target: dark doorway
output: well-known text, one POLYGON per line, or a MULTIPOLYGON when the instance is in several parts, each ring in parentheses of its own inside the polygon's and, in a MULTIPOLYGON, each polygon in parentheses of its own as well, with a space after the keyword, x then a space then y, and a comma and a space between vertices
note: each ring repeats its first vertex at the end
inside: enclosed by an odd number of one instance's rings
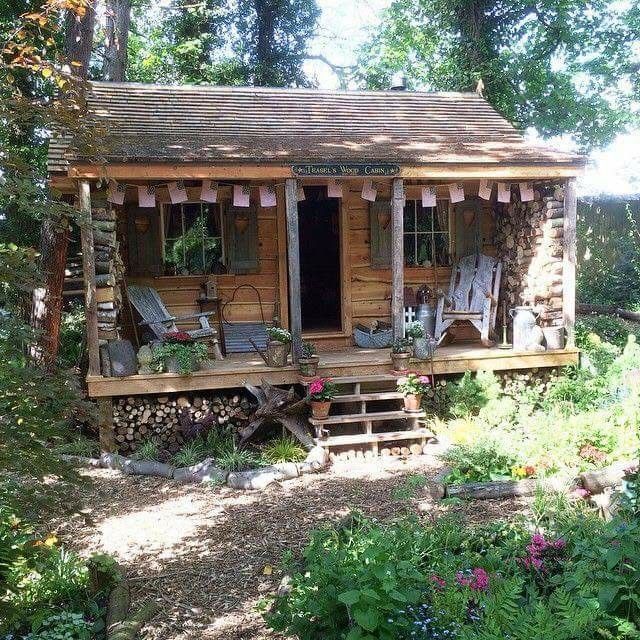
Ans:
POLYGON ((339 201, 334 198, 327 198, 326 187, 305 187, 305 200, 298 202, 301 281, 301 310, 303 331, 341 330, 340 240, 339 201))

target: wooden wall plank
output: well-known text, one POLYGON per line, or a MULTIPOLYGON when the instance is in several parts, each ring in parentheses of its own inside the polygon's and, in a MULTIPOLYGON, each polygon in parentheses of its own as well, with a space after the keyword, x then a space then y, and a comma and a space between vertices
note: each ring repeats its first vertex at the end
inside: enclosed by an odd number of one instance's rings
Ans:
POLYGON ((577 200, 576 180, 573 178, 566 181, 565 186, 565 196, 564 205, 565 209, 564 220, 563 251, 563 315, 565 327, 567 334, 567 343, 570 348, 575 345, 576 285, 576 250, 577 238, 576 234, 577 200))
POLYGON ((402 179, 393 179, 391 223, 392 229, 392 254, 391 258, 392 276, 392 294, 391 309, 393 333, 395 339, 401 338, 403 333, 404 317, 403 304, 404 296, 404 241, 403 232, 404 204, 404 191, 402 179))
POLYGON ((297 188, 297 180, 288 178, 285 182, 285 195, 287 230, 288 265, 290 329, 293 343, 293 357, 295 363, 300 356, 302 347, 301 292, 298 217, 297 188))

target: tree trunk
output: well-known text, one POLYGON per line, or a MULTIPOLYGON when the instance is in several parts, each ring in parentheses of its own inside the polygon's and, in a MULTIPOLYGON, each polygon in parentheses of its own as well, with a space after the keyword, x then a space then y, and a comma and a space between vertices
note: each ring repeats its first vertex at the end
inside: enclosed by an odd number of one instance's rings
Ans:
POLYGON ((127 52, 131 10, 131 0, 106 0, 105 21, 105 48, 102 72, 102 76, 105 81, 121 82, 125 81, 127 64, 127 52))
POLYGON ((272 0, 254 0, 254 6, 256 14, 256 59, 254 81, 254 85, 259 86, 270 86, 277 84, 275 75, 273 47, 275 30, 275 8, 272 0))
POLYGON ((66 11, 65 22, 65 28, 64 49, 65 57, 69 63, 74 62, 79 63, 79 66, 73 65, 71 68, 73 74, 80 78, 84 79, 88 78, 89 63, 93 45, 93 41, 96 13, 95 15, 94 1, 90 1, 83 16, 80 16, 71 11, 66 11))

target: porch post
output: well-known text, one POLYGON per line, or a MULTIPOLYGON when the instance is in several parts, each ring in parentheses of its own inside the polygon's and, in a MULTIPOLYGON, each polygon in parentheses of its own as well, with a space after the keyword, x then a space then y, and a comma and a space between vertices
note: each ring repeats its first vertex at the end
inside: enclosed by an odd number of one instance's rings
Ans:
POLYGON ((100 376, 100 369, 96 285, 94 242, 92 225, 91 210, 90 183, 82 179, 79 183, 79 201, 80 209, 85 218, 80 227, 85 297, 85 308, 88 361, 88 376, 100 376))
POLYGON ((290 330, 292 337, 293 350, 292 355, 295 364, 301 355, 302 339, 300 285, 300 266, 298 218, 297 183, 296 179, 286 179, 285 184, 286 217, 287 235, 288 276, 289 310, 290 314, 289 319, 290 330))
POLYGON ((564 323, 567 334, 567 345, 571 347, 575 346, 576 285, 576 250, 577 236, 576 232, 577 202, 576 179, 571 177, 565 183, 564 208, 563 251, 563 313, 564 323))
POLYGON ((395 178, 392 183, 391 240, 392 293, 391 308, 391 316, 394 339, 403 338, 404 310, 404 250, 403 227, 404 197, 403 179, 395 178))

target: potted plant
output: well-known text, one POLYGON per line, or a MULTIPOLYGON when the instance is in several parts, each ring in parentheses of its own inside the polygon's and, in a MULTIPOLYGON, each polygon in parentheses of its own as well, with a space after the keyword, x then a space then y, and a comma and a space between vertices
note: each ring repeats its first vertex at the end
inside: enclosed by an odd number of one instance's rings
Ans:
POLYGON ((336 385, 327 378, 316 378, 309 384, 309 400, 312 411, 312 417, 320 419, 324 419, 328 417, 332 400, 336 394, 336 385))
POLYGON ((200 368, 200 363, 207 358, 207 345, 203 342, 197 342, 186 332, 177 331, 165 334, 162 343, 153 348, 153 368, 159 372, 163 371, 188 375, 200 368))
POLYGON ((304 341, 302 344, 302 355, 298 360, 301 376, 307 378, 312 378, 316 376, 319 362, 319 358, 316 354, 316 347, 313 343, 304 341))
POLYGON ((292 338, 290 332, 280 327, 268 327, 267 330, 268 339, 265 357, 265 361, 269 366, 278 367, 282 367, 286 366, 291 347, 291 342, 292 338))
POLYGON ((410 372, 409 374, 398 379, 397 384, 397 390, 403 394, 404 402, 404 410, 408 412, 417 412, 421 410, 421 403, 423 394, 427 391, 430 381, 429 377, 410 372))
POLYGON ((410 355, 410 342, 405 338, 399 338, 394 341, 391 352, 391 357, 393 364, 393 369, 396 371, 407 371, 410 355))
POLYGON ((409 324, 406 330, 407 336, 411 339, 413 347, 413 354, 414 358, 422 360, 427 359, 429 355, 428 342, 425 329, 423 323, 419 321, 414 321, 409 324))

